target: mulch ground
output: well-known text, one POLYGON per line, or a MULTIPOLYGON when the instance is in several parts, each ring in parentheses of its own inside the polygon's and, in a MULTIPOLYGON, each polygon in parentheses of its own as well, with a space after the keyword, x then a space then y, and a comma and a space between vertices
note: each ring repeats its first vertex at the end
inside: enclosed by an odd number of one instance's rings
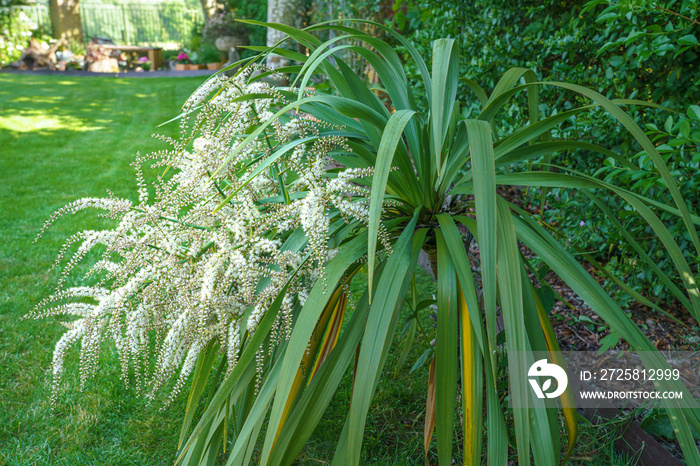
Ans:
MULTIPOLYGON (((601 347, 600 340, 610 334, 610 330, 593 310, 567 285, 551 271, 545 276, 545 280, 564 300, 557 299, 551 312, 551 320, 562 351, 596 351, 601 347)), ((698 323, 694 319, 678 302, 663 303, 657 304, 677 321, 642 304, 634 302, 626 311, 633 321, 651 341, 658 350, 673 351, 695 351, 699 349, 698 323)), ((521 188, 501 186, 498 191, 502 196, 532 214, 539 215, 539 205, 522 205, 523 194, 521 188)), ((582 262, 583 266, 595 279, 602 286, 606 281, 590 263, 582 262)), ((531 258, 536 255, 521 243, 520 249, 526 257, 531 258)), ((629 349, 629 345, 622 340, 616 349, 629 349)))
MULTIPOLYGON (((601 348, 601 340, 610 334, 610 329, 594 311, 560 278, 551 271, 545 275, 544 279, 562 299, 557 299, 549 316, 562 351, 596 351, 601 348)), ((670 317, 635 301, 626 311, 631 319, 649 339, 659 351, 700 351, 700 330, 697 322, 679 302, 656 303, 672 317, 670 317)), ((500 195, 532 214, 539 215, 539 205, 523 205, 523 192, 517 187, 500 186, 498 191, 500 195)), ((680 447, 676 441, 656 436, 651 434, 671 455, 680 460, 684 459, 680 447)), ((605 280, 590 263, 582 262, 584 267, 602 287, 605 280)), ((536 255, 524 245, 520 243, 520 248, 525 257, 532 258, 536 255)), ((629 344, 622 339, 614 349, 629 350, 629 344)), ((637 422, 642 421, 640 412, 636 417, 637 422)), ((686 384, 691 390, 696 388, 692 382, 690 386, 686 384)), ((531 279, 537 284, 537 279, 531 275, 531 279)))
MULTIPOLYGON (((597 324, 602 324, 601 319, 563 281, 550 272, 545 278, 550 286, 565 299, 567 304, 557 300, 552 311, 552 315, 558 315, 562 318, 552 318, 553 326, 563 351, 594 351, 600 348, 600 340, 610 333, 608 329, 597 330, 601 325, 594 325, 580 320, 581 316, 586 316, 597 324)), ((694 351, 698 349, 697 324, 690 314, 677 303, 672 303, 664 309, 672 316, 678 319, 679 323, 653 309, 635 302, 628 310, 631 319, 659 350, 686 351, 694 351)), ((594 268, 589 265, 588 270, 602 284, 604 280, 596 277, 594 268)), ((627 342, 621 342, 617 349, 629 349, 627 342)))

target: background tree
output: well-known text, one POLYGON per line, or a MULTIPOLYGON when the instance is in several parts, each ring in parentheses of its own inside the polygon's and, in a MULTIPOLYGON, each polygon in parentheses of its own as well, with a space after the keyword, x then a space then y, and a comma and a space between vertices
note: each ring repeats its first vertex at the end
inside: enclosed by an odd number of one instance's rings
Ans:
MULTIPOLYGON (((267 22, 272 23, 277 23, 300 28, 303 24, 306 11, 306 2, 303 0, 268 0, 267 18, 267 22)), ((267 46, 271 47, 281 40, 287 37, 283 32, 273 29, 267 29, 267 46)), ((272 68, 279 68, 288 64, 288 60, 278 55, 270 54, 267 59, 267 65, 272 68)))
POLYGON ((217 10, 223 10, 224 7, 222 3, 221 3, 216 0, 201 0, 201 4, 204 16, 205 16, 205 20, 209 20, 212 16, 217 10))
POLYGON ((49 0, 49 7, 50 15, 52 26, 52 33, 54 38, 68 41, 72 40, 82 42, 83 38, 79 2, 78 0, 49 0))

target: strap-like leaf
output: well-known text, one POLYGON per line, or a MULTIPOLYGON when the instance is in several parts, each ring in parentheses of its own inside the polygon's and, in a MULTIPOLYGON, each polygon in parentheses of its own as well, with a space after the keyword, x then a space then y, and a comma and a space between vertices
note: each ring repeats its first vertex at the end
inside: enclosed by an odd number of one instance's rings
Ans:
POLYGON ((208 381, 211 369, 218 352, 218 348, 211 342, 204 351, 198 356, 186 406, 185 412, 178 445, 178 450, 180 449, 185 439, 185 437, 191 425, 195 412, 208 381))
MULTIPOLYGON (((552 362, 564 368, 565 366, 555 334, 549 318, 540 298, 536 292, 534 286, 530 284, 540 323, 544 336, 549 356, 552 362)), ((568 433, 568 443, 566 453, 562 463, 565 464, 573 451, 576 442, 578 430, 577 414, 571 385, 569 385, 559 399, 561 403, 564 418, 568 433)))
POLYGON ((345 292, 343 287, 355 272, 352 272, 342 285, 337 288, 326 305, 315 327, 307 347, 307 350, 298 369, 286 404, 278 427, 277 436, 283 427, 288 414, 296 400, 298 394, 304 385, 304 380, 309 380, 313 372, 312 365, 322 342, 321 338, 326 332, 327 326, 333 314, 338 310, 338 306, 341 300, 346 301, 345 292))
POLYGON ((612 101, 597 92, 582 86, 568 83, 556 82, 550 82, 542 83, 530 82, 524 85, 519 86, 502 93, 491 102, 478 117, 489 122, 495 115, 508 98, 521 91, 532 87, 545 85, 558 87, 576 92, 592 100, 602 107, 623 125, 642 147, 648 155, 667 186, 685 224, 695 249, 700 253, 700 241, 692 217, 678 186, 665 163, 653 144, 630 116, 612 101))
POLYGON ((302 30, 284 24, 264 22, 253 20, 237 20, 238 22, 261 26, 272 29, 277 30, 286 34, 301 44, 311 49, 321 45, 321 41, 311 34, 302 30))
POLYGON ((414 233, 419 214, 417 210, 413 218, 404 230, 395 245, 379 282, 376 295, 369 312, 364 336, 357 361, 357 368, 348 421, 349 429, 348 434, 347 465, 358 465, 367 413, 391 342, 391 336, 407 291, 408 286, 427 232, 424 228, 414 233))
POLYGON ((471 79, 467 78, 461 78, 460 81, 465 83, 476 95, 482 107, 488 103, 488 97, 484 89, 475 81, 471 79))
POLYGON ((269 308, 261 320, 251 338, 245 345, 235 366, 221 385, 214 396, 176 459, 175 464, 181 464, 187 455, 191 454, 190 450, 201 439, 207 437, 203 434, 221 412, 224 405, 230 401, 235 402, 246 387, 246 383, 242 382, 247 374, 252 377, 255 365, 254 359, 264 341, 267 337, 272 327, 282 303, 287 288, 293 279, 294 274, 285 285, 278 296, 269 308), (249 373, 252 362, 253 372, 249 373))
POLYGON ((453 439, 457 384, 459 377, 459 365, 455 354, 459 346, 458 341, 459 317, 458 284, 454 266, 441 231, 437 229, 436 233, 437 247, 437 295, 438 305, 436 348, 436 420, 438 455, 440 464, 450 464, 452 456, 453 439))
POLYGON ((487 351, 484 341, 483 323, 470 263, 465 246, 453 218, 448 214, 444 213, 437 216, 445 243, 448 249, 455 268, 461 290, 461 295, 465 302, 466 308, 470 314, 470 322, 481 353, 487 351))
MULTIPOLYGON (((581 189, 581 192, 594 202, 596 205, 606 216, 639 255, 639 256, 663 282, 667 289, 671 291, 678 300, 689 310, 692 306, 691 302, 688 299, 682 292, 660 268, 657 264, 638 243, 625 227, 620 223, 617 217, 598 197, 594 195, 587 189, 581 189)), ((656 307, 653 303, 645 303, 647 306, 656 307)), ((675 317, 669 315, 669 318, 675 319, 675 317)))
POLYGON ((467 128, 471 151, 474 194, 479 235, 478 240, 481 261, 482 281, 485 310, 486 327, 489 355, 492 359, 492 367, 496 367, 494 352, 496 348, 496 260, 497 256, 496 195, 495 160, 490 127, 487 122, 476 120, 466 120, 465 124, 467 128))
MULTIPOLYGON (((416 112, 411 110, 401 110, 394 113, 386 124, 378 150, 371 192, 369 212, 368 243, 368 288, 371 294, 374 270, 376 262, 376 250, 379 227, 386 186, 394 155, 406 125, 416 112)), ((370 294, 370 304, 373 299, 370 294)))
POLYGON ((613 191, 635 208, 659 237, 679 272, 681 278, 688 292, 692 306, 689 310, 697 320, 700 320, 700 291, 688 264, 680 248, 666 227, 651 209, 635 194, 591 177, 577 176, 559 173, 535 172, 523 172, 513 175, 498 176, 499 182, 505 184, 567 187, 588 188, 600 187, 613 191), (512 176, 518 179, 514 182, 512 176))
POLYGON ((633 170, 638 170, 638 167, 628 160, 612 151, 601 146, 590 143, 578 141, 568 141, 554 140, 554 141, 539 143, 506 152, 500 146, 495 150, 496 154, 496 161, 497 165, 505 165, 526 160, 532 161, 539 157, 553 154, 557 152, 579 149, 598 153, 606 157, 612 158, 623 166, 633 170))
POLYGON ((487 457, 489 466, 506 466, 508 458, 508 450, 509 442, 508 435, 499 395, 494 378, 488 375, 496 372, 496 368, 491 365, 492 358, 485 357, 484 361, 486 376, 487 424, 487 457))
POLYGON ((553 115, 528 126, 501 140, 495 146, 495 158, 497 159, 510 151, 515 149, 528 142, 534 142, 537 137, 560 125, 565 121, 583 111, 589 107, 582 107, 553 115))
POLYGON ((441 158, 444 141, 454 107, 457 86, 459 67, 459 58, 458 45, 454 39, 439 39, 433 42, 432 85, 432 99, 430 103, 430 118, 432 149, 436 170, 440 174, 442 162, 441 158))
POLYGON ((278 438, 267 465, 282 465, 291 464, 297 456, 313 432, 331 400, 350 363, 353 359, 357 345, 362 337, 369 308, 368 299, 368 294, 364 293, 338 343, 331 352, 326 361, 319 369, 293 409, 278 438))
POLYGON ((481 462, 483 412, 483 373, 482 354, 476 338, 477 334, 471 321, 470 312, 460 286, 458 290, 459 300, 459 327, 460 331, 462 399, 463 431, 463 451, 464 459, 463 464, 467 466, 479 466, 481 462))
MULTIPOLYGON (((519 250, 510 212, 499 196, 497 220, 498 224, 497 234, 498 248, 497 252, 498 278, 500 293, 501 308, 507 333, 506 343, 509 355, 509 365, 526 363, 516 360, 513 356, 522 354, 530 350, 524 320, 522 293, 522 286, 520 278, 519 250)), ((513 410, 519 464, 529 464, 530 458, 530 428, 528 416, 528 396, 527 381, 523 372, 511 369, 509 378, 512 397, 520 399, 512 402, 520 407, 513 410)), ((480 238, 484 237, 484 232, 480 230, 480 238)))
POLYGON ((426 403, 426 412, 424 424, 424 438, 423 442, 424 446, 424 459, 426 466, 430 464, 427 457, 434 430, 436 421, 436 410, 435 406, 436 388, 436 380, 435 376, 436 370, 436 359, 434 356, 429 368, 429 376, 426 403))
POLYGON ((274 394, 282 364, 282 358, 281 357, 273 367, 256 397, 252 407, 245 418, 245 421, 239 432, 229 455, 227 466, 239 466, 244 464, 243 459, 250 443, 256 443, 258 427, 264 420, 271 400, 274 394))
POLYGON ((326 268, 326 279, 317 281, 313 287, 297 319, 288 343, 280 376, 277 392, 268 424, 265 442, 263 447, 262 464, 266 463, 285 407, 290 394, 296 372, 303 357, 311 334, 325 305, 331 297, 328 288, 333 289, 352 263, 359 259, 366 248, 366 237, 360 234, 344 245, 334 258, 329 262, 326 268))
MULTIPOLYGON (((518 237, 529 247, 608 324, 637 351, 646 367, 662 368, 669 367, 656 349, 634 323, 602 289, 597 283, 570 254, 565 248, 555 241, 534 221, 525 217, 513 217, 518 237)), ((664 380, 658 382, 658 389, 663 391, 670 390, 683 392, 683 398, 671 400, 663 399, 662 402, 667 411, 686 459, 690 464, 700 464, 700 455, 689 428, 689 423, 696 429, 700 428, 700 421, 697 416, 695 402, 686 387, 680 381, 664 380)))

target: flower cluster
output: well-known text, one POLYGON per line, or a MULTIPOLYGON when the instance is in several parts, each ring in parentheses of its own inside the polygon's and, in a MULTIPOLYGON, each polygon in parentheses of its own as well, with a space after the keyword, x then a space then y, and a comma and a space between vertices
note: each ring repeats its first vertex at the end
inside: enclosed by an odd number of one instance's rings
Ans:
POLYGON ((79 199, 56 212, 46 223, 42 232, 60 216, 89 208, 103 209, 106 216, 119 221, 114 229, 80 231, 68 239, 58 255, 57 266, 63 264, 62 280, 56 292, 37 305, 31 316, 67 315, 67 331, 56 345, 53 361, 54 397, 59 384, 67 348, 79 341, 81 382, 96 373, 99 353, 106 340, 113 340, 120 357, 124 379, 134 380, 138 391, 152 397, 169 380, 176 380, 171 399, 180 391, 201 352, 212 345, 226 358, 229 371, 234 367, 245 336, 253 333, 274 300, 283 295, 282 306, 276 316, 273 344, 290 335, 293 311, 302 305, 314 281, 323 275, 324 266, 335 251, 328 246, 331 233, 345 223, 367 224, 369 196, 360 179, 372 175, 372 169, 328 168, 330 152, 351 154, 347 143, 335 130, 299 112, 276 114, 286 102, 282 91, 264 83, 249 81, 249 71, 232 78, 215 76, 202 85, 184 105, 179 139, 160 137, 173 148, 137 158, 133 164, 138 186, 138 202, 110 197, 79 199), (79 287, 64 287, 64 279, 91 250, 103 251, 79 287), (165 171, 150 187, 143 178, 142 165, 147 162, 165 171))

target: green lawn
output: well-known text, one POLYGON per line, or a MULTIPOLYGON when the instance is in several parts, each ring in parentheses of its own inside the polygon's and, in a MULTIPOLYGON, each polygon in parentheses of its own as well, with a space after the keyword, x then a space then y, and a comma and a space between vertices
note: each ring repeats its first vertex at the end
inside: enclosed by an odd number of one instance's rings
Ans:
MULTIPOLYGON (((156 130, 155 126, 171 118, 203 78, 130 79, 0 75, 0 213, 0 465, 172 465, 186 393, 181 394, 170 408, 162 410, 159 402, 150 405, 122 383, 114 351, 106 350, 98 376, 89 382, 84 392, 78 392, 76 351, 69 353, 67 369, 55 408, 51 409, 51 355, 63 329, 52 320, 21 320, 55 285, 59 272, 49 269, 63 241, 78 230, 105 223, 90 212, 59 220, 37 244, 31 244, 44 221, 60 206, 83 196, 104 196, 107 187, 118 196, 136 198, 135 178, 129 165, 137 151, 145 153, 165 146, 149 136, 155 132, 175 136, 178 127, 171 125, 156 130)), ((411 375, 408 370, 428 346, 434 332, 427 308, 420 317, 427 334, 419 337, 396 380, 391 380, 401 347, 393 346, 367 421, 361 464, 402 465, 423 464, 423 427, 428 363, 411 375)), ((297 460, 297 464, 316 465, 331 462, 343 424, 353 384, 348 372, 312 440, 297 460)), ((604 438, 602 430, 584 427, 578 457, 595 456, 604 464, 613 455, 610 438, 604 438)), ((422 298, 430 295, 435 286, 424 273, 418 275, 422 298)), ((354 291, 366 287, 361 276, 353 284, 354 291)), ((455 451, 458 461, 461 438, 457 434, 455 451)), ((399 322, 395 343, 399 342, 403 322, 399 322)))
MULTIPOLYGON (((151 137, 156 125, 171 118, 203 78, 138 79, 78 78, 0 74, 0 207, 0 401, 0 464, 18 465, 81 464, 172 464, 182 403, 177 403, 169 410, 159 413, 159 406, 149 406, 121 384, 116 364, 103 365, 98 377, 89 383, 84 393, 78 393, 75 364, 71 365, 54 411, 50 405, 50 366, 53 347, 65 329, 49 320, 20 320, 56 284, 57 272, 49 269, 62 242, 74 232, 94 223, 95 215, 90 213, 60 220, 37 244, 31 244, 43 222, 58 208, 71 201, 84 196, 105 196, 107 187, 120 196, 135 197, 135 184, 129 164, 137 151, 148 152, 163 145, 151 137)), ((177 128, 173 126, 158 131, 175 136, 177 128)))
MULTIPOLYGON (((4 176, 0 189, 0 271, 0 400, 0 464, 23 465, 134 464, 149 465, 172 464, 185 396, 164 411, 149 405, 121 382, 114 353, 106 354, 97 378, 90 382, 83 393, 78 391, 76 352, 72 353, 55 409, 50 410, 52 349, 65 329, 50 319, 38 321, 20 319, 54 288, 59 272, 49 269, 63 241, 78 230, 105 223, 90 212, 60 219, 36 244, 31 244, 44 221, 57 209, 71 201, 84 196, 104 197, 106 187, 118 195, 136 199, 135 177, 129 165, 137 151, 148 152, 165 146, 150 135, 156 132, 175 136, 178 127, 171 125, 156 130, 155 125, 170 119, 203 78, 177 78, 133 80, 106 78, 65 78, 58 76, 0 75, 0 140, 2 144, 0 171, 4 176)), ((397 382, 383 382, 368 421, 365 459, 372 464, 418 464, 422 462, 422 429, 427 379, 427 365, 412 378, 407 370, 425 348, 425 341, 416 345, 397 382)), ((347 377, 329 409, 330 418, 322 422, 316 435, 298 461, 305 465, 331 460, 350 396, 351 379, 347 377)), ((387 374, 392 374, 398 351, 387 364, 387 374)))

